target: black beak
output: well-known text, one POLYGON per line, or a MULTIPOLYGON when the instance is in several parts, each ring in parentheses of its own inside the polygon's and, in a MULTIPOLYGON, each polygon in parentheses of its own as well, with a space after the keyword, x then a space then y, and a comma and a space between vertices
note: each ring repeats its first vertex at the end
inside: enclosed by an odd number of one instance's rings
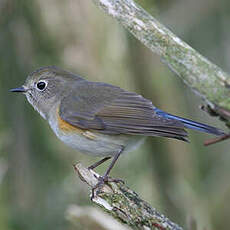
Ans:
POLYGON ((22 86, 23 87, 20 87, 8 90, 11 92, 17 92, 24 93, 28 91, 22 86))

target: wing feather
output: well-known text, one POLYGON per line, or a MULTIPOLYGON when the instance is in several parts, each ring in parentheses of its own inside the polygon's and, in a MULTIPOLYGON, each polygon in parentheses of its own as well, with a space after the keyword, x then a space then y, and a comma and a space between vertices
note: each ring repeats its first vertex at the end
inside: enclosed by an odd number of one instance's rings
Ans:
POLYGON ((153 136, 165 136, 185 140, 187 136, 187 132, 184 130, 184 126, 182 122, 171 119, 165 118, 156 114, 154 111, 155 108, 150 101, 137 94, 129 92, 113 86, 106 84, 87 82, 87 86, 85 85, 75 87, 77 94, 73 91, 66 97, 62 101, 60 107, 60 115, 62 119, 77 127, 84 129, 93 129, 98 131, 98 132, 110 134, 127 134, 153 136))

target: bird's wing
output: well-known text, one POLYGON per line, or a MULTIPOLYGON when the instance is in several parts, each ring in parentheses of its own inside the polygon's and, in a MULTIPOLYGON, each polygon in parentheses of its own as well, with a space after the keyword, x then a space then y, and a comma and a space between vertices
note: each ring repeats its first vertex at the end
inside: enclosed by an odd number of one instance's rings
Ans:
POLYGON ((72 125, 83 129, 92 130, 96 130, 101 133, 114 134, 131 134, 151 136, 162 136, 175 138, 185 140, 187 135, 187 134, 182 123, 173 119, 168 119, 158 115, 154 111, 154 107, 150 101, 135 93, 132 93, 121 89, 121 88, 102 83, 88 82, 85 84, 79 85, 72 90, 67 97, 63 98, 60 105, 59 114, 62 119, 72 125))

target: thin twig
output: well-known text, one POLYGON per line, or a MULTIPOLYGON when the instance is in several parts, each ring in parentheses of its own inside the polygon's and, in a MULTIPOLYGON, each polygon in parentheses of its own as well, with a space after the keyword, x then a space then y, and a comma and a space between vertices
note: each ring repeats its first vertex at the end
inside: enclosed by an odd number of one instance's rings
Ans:
POLYGON ((226 140, 230 138, 230 134, 227 134, 225 135, 211 139, 205 141, 204 144, 206 146, 208 146, 222 141, 226 140))

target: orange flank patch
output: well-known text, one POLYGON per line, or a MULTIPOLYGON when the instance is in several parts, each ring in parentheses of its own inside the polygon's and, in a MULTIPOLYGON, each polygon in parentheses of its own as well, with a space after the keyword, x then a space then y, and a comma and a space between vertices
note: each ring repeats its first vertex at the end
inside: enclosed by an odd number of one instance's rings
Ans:
POLYGON ((96 139, 96 135, 93 133, 87 130, 83 130, 70 124, 62 119, 59 114, 59 113, 57 114, 58 120, 58 125, 59 129, 60 129, 64 132, 75 132, 79 134, 81 134, 87 138, 91 140, 95 140, 96 139))
POLYGON ((59 115, 59 114, 57 115, 58 119, 58 126, 61 130, 65 132, 69 132, 73 131, 78 133, 82 133, 81 134, 85 132, 83 130, 72 125, 62 119, 59 115))

